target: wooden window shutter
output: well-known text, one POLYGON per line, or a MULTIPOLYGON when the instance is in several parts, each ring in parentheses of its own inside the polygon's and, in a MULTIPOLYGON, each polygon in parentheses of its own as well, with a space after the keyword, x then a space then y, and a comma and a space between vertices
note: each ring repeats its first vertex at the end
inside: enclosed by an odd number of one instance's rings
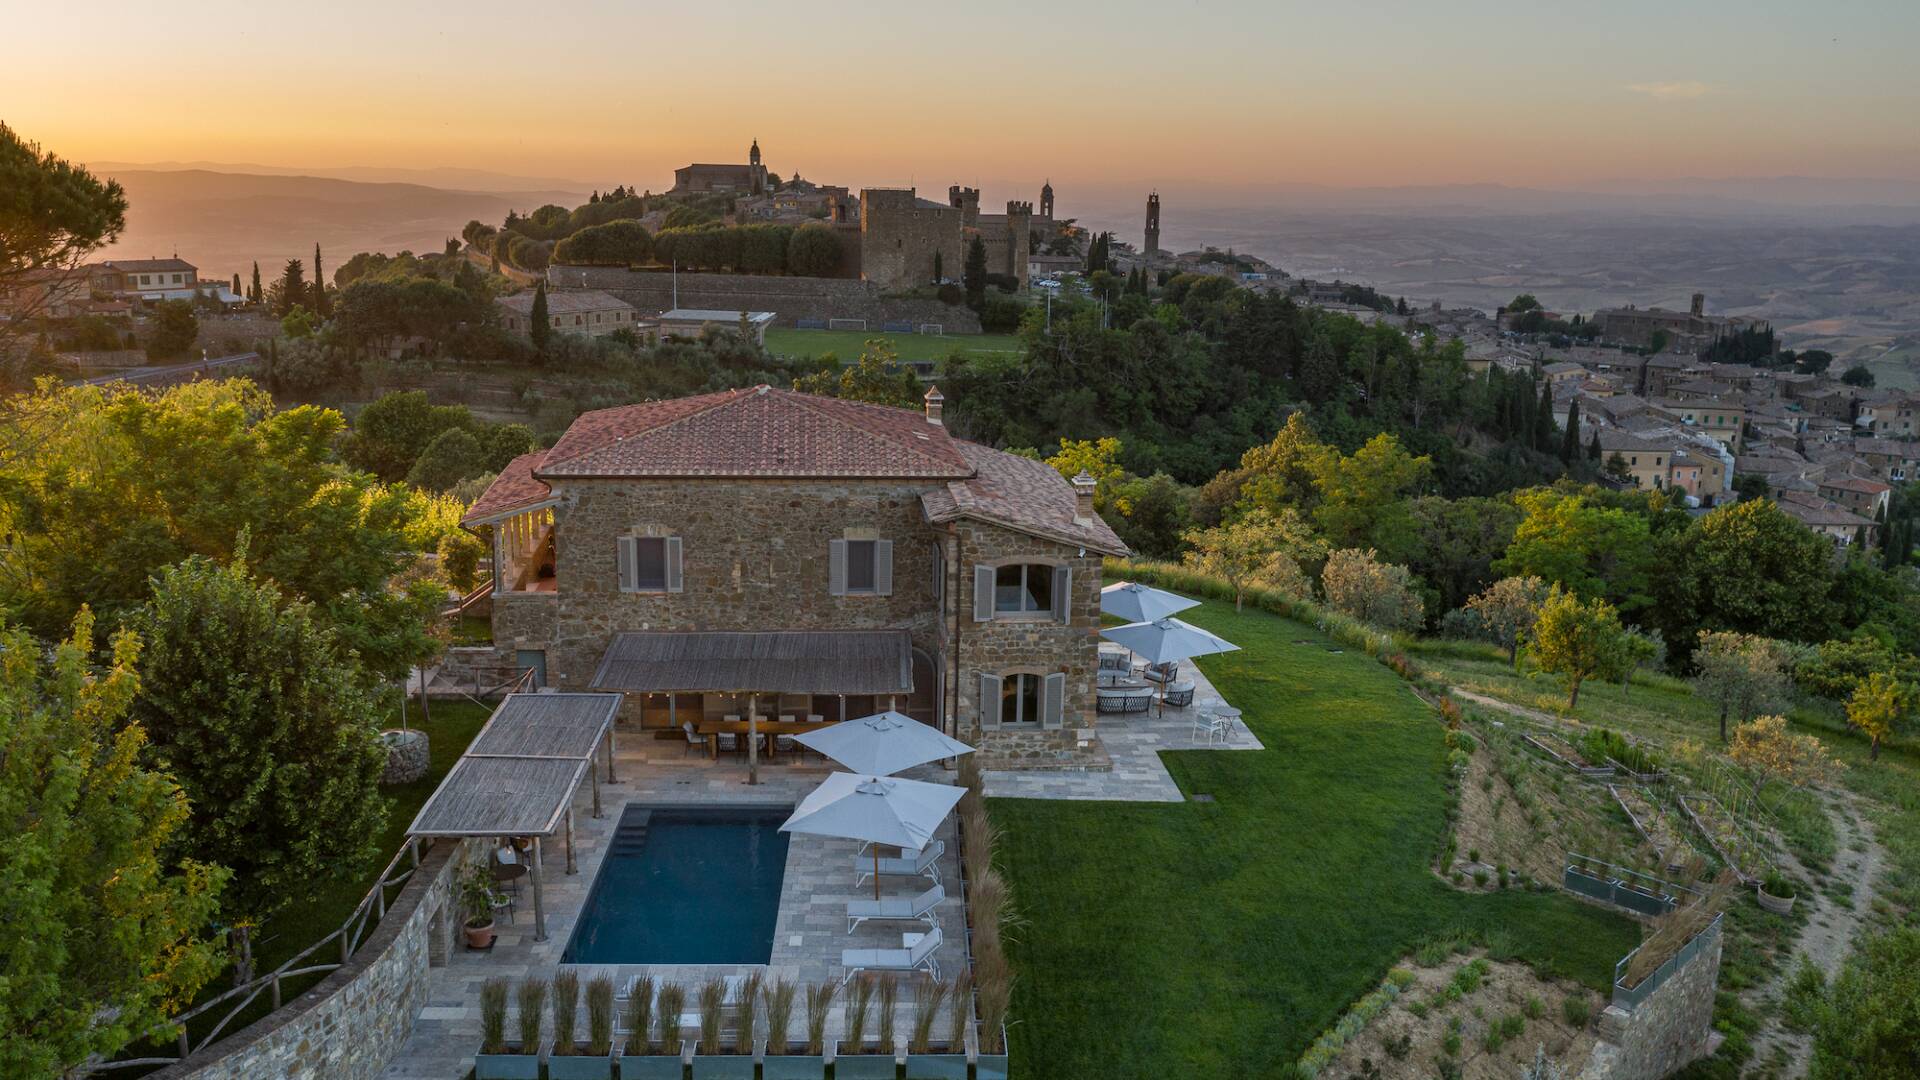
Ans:
POLYGON ((1063 726, 1066 675, 1062 673, 1053 673, 1045 676, 1043 680, 1041 701, 1042 709, 1042 727, 1049 729, 1057 729, 1063 726))
POLYGON ((847 542, 843 540, 831 540, 829 546, 829 594, 836 596, 845 595, 847 590, 847 542))
POLYGON ((1070 622, 1072 606, 1071 590, 1072 580, 1072 569, 1067 566, 1060 566, 1053 569, 1052 614, 1055 619, 1061 622, 1070 622))
POLYGON ((617 539, 617 558, 619 590, 623 592, 636 592, 637 562, 637 540, 632 537, 622 537, 617 539))
POLYGON ((673 536, 665 538, 665 555, 666 585, 667 591, 671 593, 679 593, 683 591, 682 537, 673 536))
POLYGON ((979 705, 980 724, 983 730, 997 729, 1001 726, 1002 696, 1002 677, 983 673, 980 678, 980 689, 981 699, 979 705))
POLYGON ((892 587, 893 542, 889 540, 877 540, 874 544, 874 592, 878 595, 891 595, 892 587))
POLYGON ((976 622, 986 622, 993 620, 995 605, 995 567, 976 565, 973 577, 973 617, 976 622))
POLYGON ((943 612, 944 590, 944 558, 940 541, 935 541, 931 547, 931 594, 934 600, 936 612, 943 612))

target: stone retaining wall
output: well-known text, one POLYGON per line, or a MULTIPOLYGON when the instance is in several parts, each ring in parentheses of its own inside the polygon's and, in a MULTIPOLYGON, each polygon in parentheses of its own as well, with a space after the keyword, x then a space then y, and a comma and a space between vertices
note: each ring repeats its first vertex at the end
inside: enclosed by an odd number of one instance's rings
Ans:
MULTIPOLYGON (((801 319, 865 319, 868 329, 877 333, 885 322, 941 325, 947 334, 976 334, 982 331, 977 317, 970 309, 933 300, 888 298, 874 282, 847 279, 679 272, 677 307, 692 309, 773 311, 777 326, 792 327, 801 319)), ((646 317, 675 307, 675 275, 668 272, 630 270, 616 267, 553 266, 547 271, 550 289, 593 289, 608 292, 638 309, 646 317)))
POLYGON ((1720 1039, 1711 1027, 1722 951, 1721 925, 1716 920, 1690 947, 1692 955, 1664 977, 1664 981, 1636 1003, 1608 1005, 1597 1020, 1598 1040, 1578 1080, 1649 1080, 1667 1075, 1712 1052, 1720 1039))
POLYGON ((430 955, 444 963, 449 939, 455 925, 453 885, 458 845, 442 840, 434 844, 354 957, 305 993, 259 1021, 187 1059, 148 1075, 150 1080, 363 1080, 378 1076, 405 1041, 428 994, 430 955))

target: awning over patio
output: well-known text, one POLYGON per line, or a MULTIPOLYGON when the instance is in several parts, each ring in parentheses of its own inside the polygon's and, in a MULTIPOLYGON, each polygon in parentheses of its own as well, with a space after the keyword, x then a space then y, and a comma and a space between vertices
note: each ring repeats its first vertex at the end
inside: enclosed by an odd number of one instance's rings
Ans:
POLYGON ((567 873, 574 873, 572 842, 572 802, 582 779, 594 779, 594 816, 601 812, 594 756, 605 746, 609 782, 613 780, 612 726, 623 700, 620 695, 587 693, 532 693, 507 695, 410 824, 408 836, 451 837, 534 837, 535 851, 531 864, 537 940, 546 940, 540 871, 540 840, 566 827, 567 873))
POLYGON ((912 692, 911 644, 906 631, 647 632, 620 632, 609 647, 591 684, 594 689, 636 692, 771 692, 863 695, 903 695, 912 692))

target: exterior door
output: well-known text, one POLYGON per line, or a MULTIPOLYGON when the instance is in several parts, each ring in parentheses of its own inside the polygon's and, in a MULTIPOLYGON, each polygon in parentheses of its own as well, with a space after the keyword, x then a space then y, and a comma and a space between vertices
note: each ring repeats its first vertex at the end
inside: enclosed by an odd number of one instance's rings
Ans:
POLYGON ((545 650, 517 650, 515 656, 516 667, 521 670, 531 668, 533 672, 533 687, 537 689, 547 686, 546 655, 545 650))

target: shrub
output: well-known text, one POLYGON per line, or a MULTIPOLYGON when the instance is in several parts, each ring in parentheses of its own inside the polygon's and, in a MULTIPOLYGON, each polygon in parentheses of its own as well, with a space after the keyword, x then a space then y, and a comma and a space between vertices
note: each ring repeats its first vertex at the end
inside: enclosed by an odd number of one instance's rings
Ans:
POLYGON ((553 1037, 555 1053, 568 1054, 574 1053, 576 1016, 579 999, 579 981, 577 973, 563 969, 552 978, 551 1006, 553 1014, 553 1037))
POLYGON ((623 1053, 632 1056, 643 1056, 651 1053, 652 1013, 655 983, 651 976, 642 975, 635 978, 631 984, 625 1019, 628 1032, 623 1053))
POLYGON ((699 1053, 704 1056, 717 1056, 721 1050, 721 1036, 724 1020, 724 1005, 726 997, 726 986, 723 978, 717 976, 709 979, 700 986, 697 996, 700 1028, 699 1053))
POLYGON ((1591 1018, 1591 1005, 1587 998, 1576 993, 1562 1000, 1561 1008, 1563 1019, 1568 1025, 1578 1029, 1583 1029, 1591 1018))
POLYGON ((586 1005, 588 1017, 588 1034, 587 1055, 597 1057, 604 1057, 611 1052, 613 1033, 613 1017, 614 985, 610 977, 602 975, 589 980, 586 990, 586 1005))
POLYGON ((679 1052, 681 1041, 680 1017, 684 1009, 686 994, 685 989, 677 983, 669 982, 661 986, 657 995, 658 1003, 655 1016, 656 1038, 661 1053, 670 1055, 679 1052))
POLYGON ((928 977, 915 982, 914 989, 914 1020, 908 1051, 919 1054, 929 1053, 931 1048, 933 1027, 938 1017, 948 991, 948 984, 928 977))
POLYGON ((866 1028, 876 984, 872 977, 863 976, 853 981, 851 1000, 846 1010, 844 1042, 851 1053, 862 1053, 865 1044, 866 1028))
POLYGON ((786 1053, 790 1045, 790 1031, 796 995, 796 986, 783 976, 767 985, 763 991, 768 1051, 774 1053, 786 1053))
POLYGON ((838 987, 837 983, 829 979, 808 987, 806 993, 807 1017, 807 1054, 817 1056, 824 1054, 825 1029, 838 987))
POLYGON ((530 979, 523 982, 518 989, 517 1000, 518 1005, 519 1047, 521 1053, 537 1053, 540 1045, 547 988, 547 982, 539 979, 530 979))

